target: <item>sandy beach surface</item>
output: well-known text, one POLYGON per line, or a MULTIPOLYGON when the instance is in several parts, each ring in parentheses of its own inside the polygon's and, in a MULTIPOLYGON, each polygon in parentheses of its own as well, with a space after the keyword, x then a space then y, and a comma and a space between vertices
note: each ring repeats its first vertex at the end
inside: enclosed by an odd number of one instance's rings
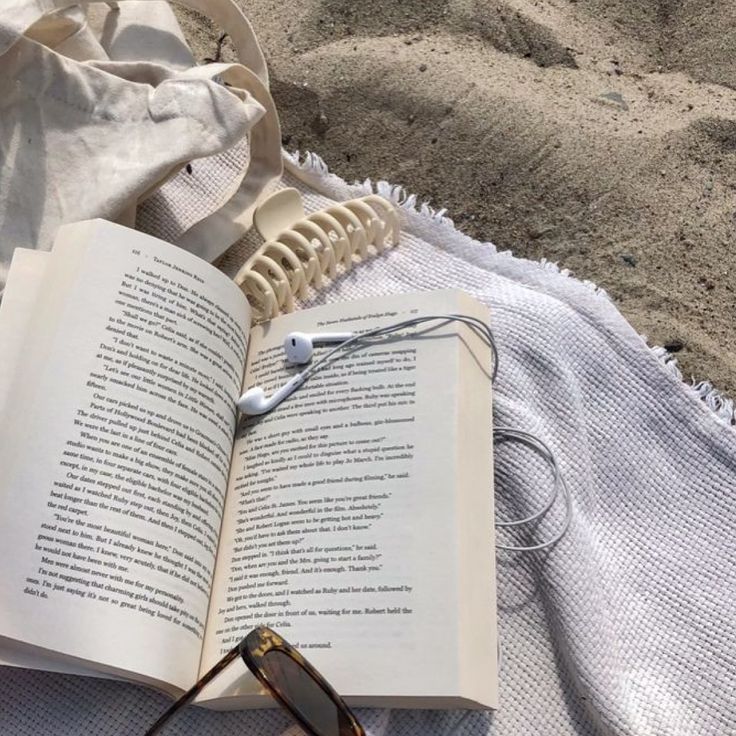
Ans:
MULTIPOLYGON (((735 293, 736 255, 736 35, 736 4, 695 0, 402 0, 299 0, 251 0, 242 4, 259 37, 271 71, 271 89, 281 116, 284 146, 319 153, 334 172, 349 180, 368 177, 399 183, 437 207, 445 207, 457 226, 471 235, 530 259, 546 258, 605 288, 629 321, 653 344, 665 345, 676 355, 685 376, 709 380, 728 394, 736 395, 735 293)), ((228 40, 200 19, 184 13, 183 25, 200 58, 234 59, 228 40)))

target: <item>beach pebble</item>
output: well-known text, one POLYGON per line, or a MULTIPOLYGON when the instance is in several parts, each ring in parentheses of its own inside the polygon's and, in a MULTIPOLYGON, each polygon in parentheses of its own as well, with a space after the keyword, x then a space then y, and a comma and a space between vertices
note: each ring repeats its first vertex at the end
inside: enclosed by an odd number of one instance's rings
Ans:
POLYGON ((673 353, 679 352, 683 350, 685 346, 685 342, 678 338, 673 338, 665 341, 663 346, 668 352, 673 353))
POLYGON ((327 117, 324 112, 320 112, 312 121, 312 128, 315 133, 321 136, 325 134, 329 127, 329 122, 327 117))
POLYGON ((626 111, 629 109, 628 105, 621 94, 615 91, 608 91, 600 94, 598 101, 609 105, 617 107, 622 110, 626 111))
POLYGON ((542 237, 546 234, 554 230, 554 226, 550 224, 540 224, 536 225, 533 225, 528 228, 528 233, 530 238, 534 240, 538 239, 542 237))
POLYGON ((633 255, 628 253, 623 253, 620 257, 623 262, 630 267, 636 267, 637 263, 637 259, 633 255))

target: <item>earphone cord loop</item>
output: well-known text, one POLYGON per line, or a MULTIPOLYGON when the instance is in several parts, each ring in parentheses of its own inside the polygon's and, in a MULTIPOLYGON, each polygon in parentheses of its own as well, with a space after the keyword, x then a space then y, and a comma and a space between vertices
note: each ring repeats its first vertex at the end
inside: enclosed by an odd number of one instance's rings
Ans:
POLYGON ((526 432, 508 427, 494 427, 493 435, 501 441, 506 440, 515 440, 537 451, 551 467, 554 475, 554 483, 545 503, 538 511, 524 518, 508 521, 496 521, 495 526, 500 527, 513 527, 528 524, 544 517, 553 505, 558 496, 560 479, 561 474, 552 454, 546 444, 535 436, 526 432))
POLYGON ((498 549, 514 552, 536 552, 551 548, 561 540, 568 530, 572 520, 572 498, 566 481, 550 448, 540 439, 524 431, 506 427, 496 427, 493 435, 505 439, 515 440, 532 447, 538 450, 549 464, 553 471, 554 481, 552 494, 540 510, 525 519, 515 520, 511 522, 495 522, 495 526, 502 527, 517 526, 541 519, 549 512, 561 489, 565 506, 565 516, 560 530, 550 539, 535 545, 524 546, 495 543, 498 549))
POLYGON ((561 540, 567 532, 570 526, 572 519, 572 501, 570 492, 564 477, 560 476, 561 481, 560 486, 563 492, 563 496, 566 510, 563 524, 558 533, 550 539, 537 545, 523 546, 508 545, 497 543, 496 547, 505 551, 520 552, 536 552, 551 548, 561 540))

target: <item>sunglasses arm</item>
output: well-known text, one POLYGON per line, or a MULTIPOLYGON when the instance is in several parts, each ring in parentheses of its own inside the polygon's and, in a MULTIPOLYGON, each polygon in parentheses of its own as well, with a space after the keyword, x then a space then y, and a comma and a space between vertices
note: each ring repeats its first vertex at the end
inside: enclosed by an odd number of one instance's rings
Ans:
POLYGON ((144 736, 153 736, 159 732, 161 728, 176 712, 184 707, 192 701, 204 688, 208 684, 235 659, 240 655, 240 644, 231 650, 186 692, 166 710, 156 722, 145 732, 144 736))

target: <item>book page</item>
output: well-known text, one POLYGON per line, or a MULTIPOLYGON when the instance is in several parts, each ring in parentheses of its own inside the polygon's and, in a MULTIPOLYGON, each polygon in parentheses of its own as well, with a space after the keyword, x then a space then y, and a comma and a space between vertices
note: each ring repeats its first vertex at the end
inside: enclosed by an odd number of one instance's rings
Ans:
POLYGON ((241 385, 249 320, 248 304, 238 288, 210 265, 175 247, 111 223, 94 221, 64 228, 49 259, 0 421, 12 429, 0 450, 0 517, 3 529, 0 538, 0 636, 151 681, 186 688, 196 680, 227 481, 235 421, 235 404, 241 385))
MULTIPOLYGON (((456 322, 432 329, 360 349, 316 375, 270 414, 247 420, 236 438, 202 667, 207 669, 255 625, 268 624, 294 645, 352 702, 417 705, 418 699, 464 697, 485 705, 495 705, 495 624, 490 367, 490 350, 474 332, 456 322)), ((282 343, 288 331, 363 331, 419 315, 461 313, 489 319, 484 307, 457 291, 391 297, 317 308, 279 318, 252 330, 246 386, 261 385, 268 396, 298 370, 285 365, 282 343)), ((257 683, 247 678, 225 684, 219 680, 206 697, 241 696, 241 705, 256 704, 257 683)), ((317 346, 315 358, 329 349, 317 346)))

